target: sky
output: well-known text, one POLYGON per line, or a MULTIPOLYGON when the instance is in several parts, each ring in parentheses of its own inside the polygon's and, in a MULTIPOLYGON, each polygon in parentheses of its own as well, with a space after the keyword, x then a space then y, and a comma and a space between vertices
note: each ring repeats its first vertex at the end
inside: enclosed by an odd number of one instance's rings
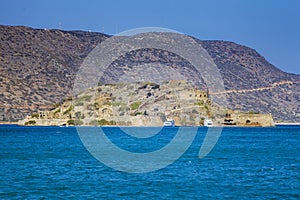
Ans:
POLYGON ((97 32, 103 32, 113 35, 123 31, 135 28, 148 27, 159 27, 172 29, 188 35, 196 37, 203 40, 225 40, 248 46, 256 50, 261 54, 271 63, 280 69, 287 72, 300 74, 300 0, 103 0, 25 0, 2 0, 0 5, 0 24, 5 25, 16 25, 29 26, 35 28, 39 28, 73 30, 89 30, 97 32))

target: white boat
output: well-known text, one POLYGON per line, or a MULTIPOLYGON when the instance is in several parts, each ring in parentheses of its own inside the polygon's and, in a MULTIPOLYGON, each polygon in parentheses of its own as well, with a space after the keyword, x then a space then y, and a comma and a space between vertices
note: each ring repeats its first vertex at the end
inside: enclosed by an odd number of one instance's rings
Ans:
POLYGON ((167 127, 175 127, 175 121, 172 119, 168 119, 170 120, 166 120, 164 123, 164 126, 167 127))
POLYGON ((63 125, 59 125, 59 127, 68 127, 68 124, 61 124, 63 125))
POLYGON ((213 125, 213 123, 211 119, 205 119, 204 122, 204 126, 208 127, 212 127, 213 125))

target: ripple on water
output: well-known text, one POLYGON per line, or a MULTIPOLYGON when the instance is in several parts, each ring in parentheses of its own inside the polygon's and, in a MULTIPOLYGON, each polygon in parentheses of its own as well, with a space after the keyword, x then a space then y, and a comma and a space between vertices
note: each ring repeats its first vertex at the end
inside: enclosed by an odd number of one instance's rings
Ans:
MULTIPOLYGON (((217 144, 208 156, 200 160, 197 155, 204 135, 200 130, 195 141, 181 158, 166 168, 149 173, 141 174, 130 174, 116 171, 107 167, 92 157, 82 144, 74 128, 66 129, 40 127, 27 127, 23 129, 19 127, 0 128, 0 162, 1 166, 0 175, 0 199, 90 199, 94 198, 109 199, 232 199, 300 199, 299 193, 300 189, 299 177, 300 165, 299 149, 300 133, 300 127, 288 128, 225 128, 217 144)), ((151 142, 143 142, 139 144, 130 145, 131 139, 121 140, 119 133, 109 135, 119 145, 132 150, 138 149, 142 152, 161 148, 171 137, 166 136, 153 137, 151 142), (147 143, 147 147, 142 146, 147 143)))

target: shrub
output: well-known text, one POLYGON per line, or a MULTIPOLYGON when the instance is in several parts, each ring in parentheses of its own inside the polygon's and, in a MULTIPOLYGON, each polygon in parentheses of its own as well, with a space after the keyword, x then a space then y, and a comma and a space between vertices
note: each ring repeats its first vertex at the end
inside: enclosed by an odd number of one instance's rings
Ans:
POLYGON ((75 125, 75 120, 71 119, 67 121, 67 124, 70 125, 75 125))
POLYGON ((64 115, 70 113, 73 109, 73 105, 70 105, 72 106, 68 106, 70 107, 65 111, 63 113, 64 115))
POLYGON ((25 121, 25 125, 35 125, 36 123, 36 121, 34 120, 30 120, 26 122, 25 121))
POLYGON ((199 106, 203 106, 204 104, 204 102, 202 101, 198 101, 194 103, 194 105, 199 106))
POLYGON ((32 113, 31 116, 33 118, 39 118, 39 114, 37 113, 32 113))
POLYGON ((55 114, 60 112, 60 108, 59 108, 55 110, 53 114, 55 115, 55 114))
POLYGON ((99 120, 99 125, 107 125, 109 123, 106 119, 103 119, 99 120))
POLYGON ((139 102, 135 102, 131 104, 130 105, 131 110, 135 110, 138 109, 141 104, 141 102, 137 101, 139 102))
POLYGON ((98 110, 100 106, 99 107, 99 103, 95 102, 94 104, 94 108, 98 110))
POLYGON ((247 113, 249 114, 258 114, 260 113, 252 110, 247 113))
POLYGON ((112 120, 110 121, 105 120, 107 119, 102 119, 100 120, 99 121, 99 125, 116 125, 116 122, 112 120))
POLYGON ((82 125, 83 123, 83 121, 77 119, 75 120, 71 119, 67 121, 67 124, 70 125, 82 125))
POLYGON ((135 112, 135 116, 139 115, 143 115, 143 112, 135 112))

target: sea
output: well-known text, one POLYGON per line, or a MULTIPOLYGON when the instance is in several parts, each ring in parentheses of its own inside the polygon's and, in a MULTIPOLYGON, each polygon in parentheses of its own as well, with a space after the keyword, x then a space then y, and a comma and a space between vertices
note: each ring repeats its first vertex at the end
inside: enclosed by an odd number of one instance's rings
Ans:
MULTIPOLYGON (((92 150, 87 147, 76 127, 51 127, 0 125, 0 199, 223 199, 300 199, 300 126, 252 127, 224 127, 212 150, 203 158, 199 158, 199 151, 209 128, 199 127, 191 144, 185 148, 173 148, 172 151, 181 151, 178 158, 170 161, 168 165, 145 172, 138 171, 150 164, 156 164, 171 157, 167 152, 159 157, 152 157, 151 163, 147 160, 135 170, 130 171, 135 159, 141 154, 149 156, 153 152, 157 152, 169 145, 175 139, 179 128, 162 128, 154 135, 150 137, 135 137, 126 133, 122 128, 114 127, 91 127, 85 131, 94 130, 96 136, 97 130, 102 129, 109 141, 118 148, 107 151, 105 157, 116 165, 125 158, 116 156, 115 149, 133 153, 131 158, 122 164, 125 170, 115 167, 111 163, 107 164, 105 159, 101 160, 95 156, 96 150, 107 148, 101 141, 99 147, 92 150)), ((151 131, 151 126, 146 129, 132 127, 130 131, 151 131)), ((186 137, 189 138, 191 133, 186 128, 186 137)), ((178 139, 180 144, 184 145, 185 141, 178 139)))

